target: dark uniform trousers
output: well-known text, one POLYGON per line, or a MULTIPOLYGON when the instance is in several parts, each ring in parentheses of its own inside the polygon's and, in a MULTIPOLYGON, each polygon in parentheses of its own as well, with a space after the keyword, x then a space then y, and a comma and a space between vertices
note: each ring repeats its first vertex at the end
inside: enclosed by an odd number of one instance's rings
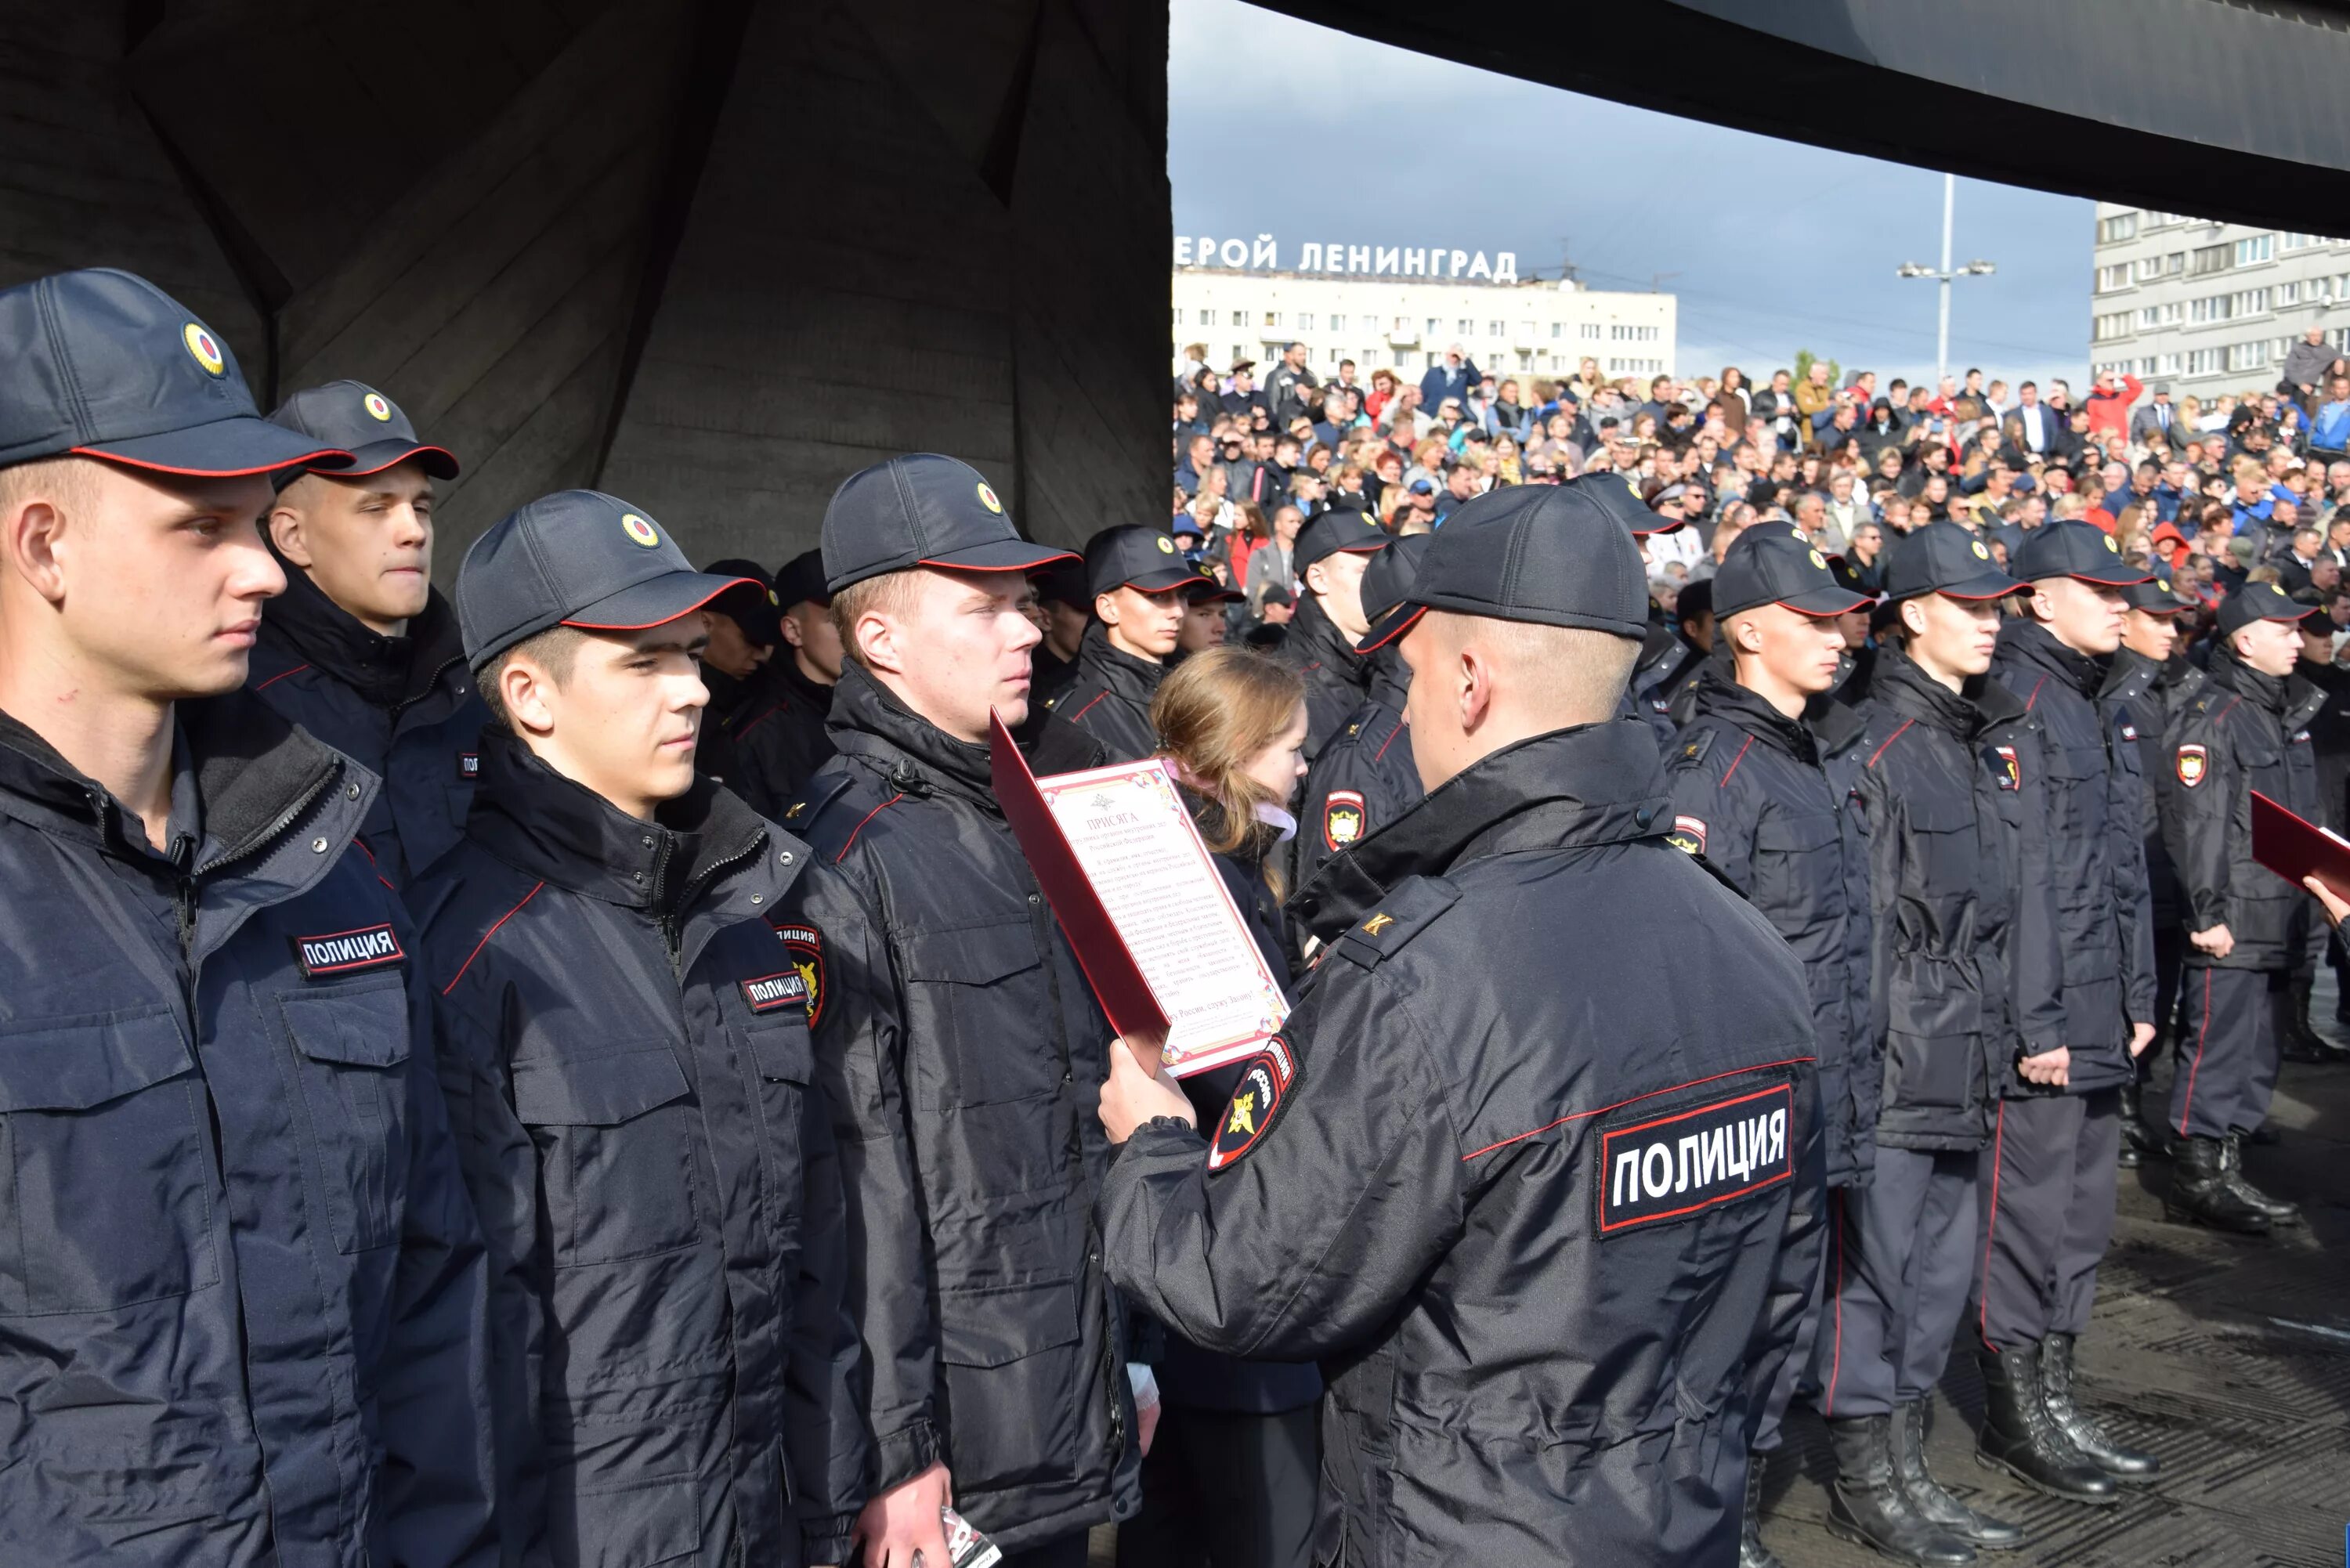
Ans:
POLYGON ((1213 1410, 1166 1405, 1143 1476, 1143 1508, 1119 1530, 1118 1568, 1286 1568, 1309 1563, 1317 1510, 1320 1460, 1319 1408, 1315 1404, 1273 1414, 1213 1410), (1233 1510, 1223 1500, 1242 1496, 1263 1499, 1270 1507, 1233 1510))
POLYGON ((1977 1177, 1981 1151, 1911 1149, 1879 1146, 1870 1187, 1831 1189, 1832 1231, 1828 1250, 1829 1292, 1814 1343, 1821 1415, 1831 1419, 1888 1414, 1895 1406, 1929 1395, 1939 1376, 1966 1304, 1977 1261, 1977 1177))
POLYGON ((2144 842, 2147 793, 2141 774, 2136 711, 2149 705, 2133 684, 2111 685, 2105 666, 2068 648, 2037 622, 2015 621, 2002 630, 1994 673, 2024 699, 2029 711, 2044 725, 2043 751, 2023 753, 2020 765, 2044 770, 2049 878, 2054 886, 2071 1079, 2064 1091, 2050 1094, 2008 1072, 1993 1127, 1992 1148, 1979 1168, 1980 1256, 1974 1324, 1984 1346, 1992 1351, 2085 1329, 2094 1300, 2097 1267, 2111 1238, 2118 1179, 2119 1089, 2136 1071, 2126 1049, 2131 1020, 2154 1018, 2152 917, 2144 842))
POLYGON ((2281 1046, 2276 1020, 2292 981, 2291 971, 2202 967, 2187 971, 2185 1005, 2167 1125, 2181 1136, 2219 1138, 2257 1128, 2266 1118, 2279 1073, 2281 1046))

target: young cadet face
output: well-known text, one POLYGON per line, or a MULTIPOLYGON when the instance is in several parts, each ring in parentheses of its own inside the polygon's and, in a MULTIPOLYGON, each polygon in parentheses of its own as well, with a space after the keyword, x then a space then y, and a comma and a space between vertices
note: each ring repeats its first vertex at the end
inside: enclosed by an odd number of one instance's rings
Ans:
POLYGON ((782 632, 785 644, 794 650, 804 670, 824 683, 837 683, 842 670, 843 648, 838 631, 832 619, 828 607, 805 600, 785 608, 782 619, 782 632))
POLYGON ((1095 611, 1108 630, 1111 642, 1124 651, 1155 660, 1164 659, 1177 649, 1186 608, 1181 590, 1175 587, 1150 594, 1126 585, 1095 597, 1095 611))
POLYGON ((272 536, 285 558, 305 570, 328 598, 380 635, 393 635, 427 606, 432 557, 433 482, 413 460, 379 473, 350 479, 308 473, 286 489, 268 515, 272 536))
POLYGON ((1909 655, 1930 673, 1965 678, 1987 672, 1991 662, 2002 617, 2000 600, 1958 600, 1939 593, 1926 593, 1904 601, 1900 611, 1908 631, 1909 655))
POLYGON ((1807 696, 1831 689, 1846 646, 1839 617, 1814 618, 1773 602, 1737 613, 1729 622, 1735 648, 1742 660, 1752 659, 1775 682, 1807 696))
POLYGON ((2261 619, 2235 632, 2232 641, 2241 661, 2260 673, 2280 678, 2290 674, 2300 657, 2301 642, 2297 622, 2261 619))
POLYGON ((49 607, 69 658, 109 694, 164 701, 224 693, 243 685, 265 600, 285 590, 285 576, 261 542, 260 523, 271 502, 265 477, 200 478, 153 474, 95 460, 75 460, 50 467, 54 483, 22 479, 0 521, 6 565, 49 607))
POLYGON ((1367 631, 1367 620, 1361 607, 1360 587, 1369 555, 1337 550, 1309 566, 1305 575, 1306 587, 1321 597, 1324 609, 1333 622, 1351 639, 1360 639, 1367 631))
POLYGON ((2177 614, 2153 614, 2133 608, 2126 611, 2123 620, 2121 645, 2143 657, 2159 663, 2168 660, 2175 648, 2178 633, 2177 614))
POLYGON ((588 633, 578 645, 569 672, 559 677, 524 653, 510 658, 498 674, 499 692, 524 741, 548 765, 632 816, 649 819, 659 804, 683 794, 692 785, 699 730, 708 694, 700 669, 712 616, 700 611, 641 630, 588 633))
POLYGON ((2110 653, 2120 646, 2126 599, 2120 589, 2069 577, 2051 577, 2033 583, 2031 598, 2033 610, 2061 643, 2076 652, 2096 657, 2110 653))
POLYGON ((1024 579, 1017 573, 964 572, 920 567, 910 573, 902 605, 861 617, 857 629, 866 659, 919 714, 951 736, 974 743, 986 740, 991 708, 1011 727, 1027 718, 1032 652, 1041 637, 1017 607, 1024 579))
POLYGON ((774 650, 751 640, 730 615, 712 614, 709 618, 709 639, 702 659, 706 666, 735 680, 746 678, 766 662, 774 650))
POLYGON ((1223 602, 1211 601, 1186 606, 1179 637, 1179 645, 1185 652, 1198 652, 1223 644, 1226 635, 1227 626, 1223 602))

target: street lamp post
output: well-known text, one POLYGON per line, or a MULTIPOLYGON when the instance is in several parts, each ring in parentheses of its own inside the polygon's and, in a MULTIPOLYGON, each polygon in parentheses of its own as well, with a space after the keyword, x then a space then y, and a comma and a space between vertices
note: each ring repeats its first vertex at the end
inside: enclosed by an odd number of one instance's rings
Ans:
POLYGON ((1939 269, 1914 263, 1903 263, 1898 269, 1898 275, 1907 278, 1933 278, 1939 284, 1937 360, 1937 386, 1947 374, 1950 307, 1950 289, 1953 277, 1967 275, 1990 275, 1996 272, 1995 264, 1982 259, 1972 260, 1953 270, 1951 259, 1955 183, 1954 174, 1945 173, 1940 265, 1939 269))

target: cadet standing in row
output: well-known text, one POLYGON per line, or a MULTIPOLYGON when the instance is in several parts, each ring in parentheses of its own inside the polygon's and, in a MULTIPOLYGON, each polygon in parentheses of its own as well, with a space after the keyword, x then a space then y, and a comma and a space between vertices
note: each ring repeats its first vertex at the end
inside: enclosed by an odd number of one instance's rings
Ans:
POLYGON ((484 1364, 484 1262, 432 1077, 432 1021, 401 907, 358 842, 382 782, 241 691, 265 605, 286 583, 260 535, 275 474, 348 455, 258 416, 235 362, 215 334, 153 286, 122 272, 86 270, 0 291, 0 339, 11 347, 0 389, 0 879, 9 927, 0 950, 0 1385, 9 1391, 0 1427, 0 1560, 14 1564, 239 1568, 298 1563, 486 1564, 494 1560, 484 1364))
POLYGON ((767 601, 765 580, 700 575, 650 517, 609 495, 573 490, 537 499, 488 529, 469 551, 455 587, 467 657, 496 722, 484 732, 482 780, 464 840, 412 888, 466 1175, 493 1261, 493 1406, 498 1427, 501 1531, 509 1562, 563 1565, 606 1563, 619 1542, 631 1561, 839 1564, 866 1491, 857 1330, 846 1303, 845 1215, 828 1117, 812 1067, 808 981, 769 923, 808 866, 808 853, 694 765, 708 697, 699 663, 714 610, 742 618, 767 601))
POLYGON ((1855 789, 1869 836, 1872 929, 1871 1032, 1884 1052, 1872 1183, 1846 1192, 1832 1249, 1821 1407, 1834 1441, 1837 1469, 1828 1528, 1904 1562, 1939 1564, 1971 1562, 1975 1546, 2003 1550, 2017 1544, 2017 1527, 1970 1509, 1935 1481, 1925 1463, 1925 1408, 1940 1375, 1976 1272, 1979 1159, 1992 1133, 1997 1084, 2013 1057, 2045 1058, 2062 1050, 2064 1020, 2044 851, 2035 839, 2043 810, 2039 771, 2020 762, 2039 750, 2022 703, 1988 675, 2001 622, 1999 601, 2023 586, 1993 566, 1986 545, 1955 524, 1936 521, 1895 543, 1887 576, 1901 645, 1879 653, 1864 711, 1872 740, 1855 789))
MULTIPOLYGON (((1712 585, 1716 635, 1729 649, 1731 674, 1710 658, 1695 676, 1694 717, 1666 760, 1673 815, 1667 842, 1705 859, 1773 925, 1804 966, 1816 1035, 1825 1172, 1832 1212, 1841 1206, 1843 1189, 1866 1188, 1873 1164, 1880 1072, 1879 1042, 1869 1033, 1870 925, 1868 854, 1853 791, 1866 732, 1858 715, 1828 701, 1845 650, 1836 618, 1869 601, 1837 586, 1824 559, 1799 530, 1767 525, 1748 529, 1733 542, 1712 585)), ((1748 1477, 1741 1548, 1741 1568, 1777 1568, 1758 1532, 1764 1455, 1779 1448, 1781 1420, 1809 1363, 1822 1289, 1815 1276, 1796 1345, 1765 1397, 1748 1477)))
POLYGON ((1771 929, 1702 867, 1668 847, 1652 736, 1616 713, 1645 624, 1645 585, 1620 508, 1633 504, 1621 480, 1612 476, 1480 496, 1454 514, 1424 556, 1407 612, 1389 628, 1411 668, 1408 709, 1425 801, 1326 867, 1295 905, 1326 948, 1283 1033, 1258 1057, 1204 1141, 1182 1091, 1118 1046, 1100 1109, 1121 1151, 1098 1205, 1113 1278, 1191 1343, 1249 1357, 1319 1358, 1329 1370, 1319 1559, 1375 1568, 1413 1561, 1549 1568, 1561 1562, 1732 1562, 1757 1397, 1788 1351, 1817 1263, 1821 1167, 1812 1008, 1800 968, 1771 929), (1670 945, 1686 959, 1686 983, 1639 995, 1591 976, 1670 945))
MULTIPOLYGON (((1021 539, 992 488, 970 466, 940 455, 898 456, 846 480, 827 510, 822 537, 835 617, 849 655, 830 714, 837 753, 784 817, 837 874, 802 881, 779 934, 814 981, 822 1080, 832 1101, 850 1208, 851 1284, 868 1355, 875 1491, 859 1525, 872 1562, 946 1563, 939 1509, 948 1500, 1024 1568, 1083 1564, 1087 1527, 1129 1515, 1137 1505, 1139 1446, 1118 1303, 1106 1279, 1089 1212, 1110 1155, 1095 1113, 1109 1030, 994 798, 988 746, 990 712, 1024 730, 1037 629, 1020 611, 1027 574, 1066 555, 1021 539)), ((1097 763, 1099 747, 1047 714, 1033 758, 1039 774, 1097 763)))
POLYGON ((458 839, 478 769, 478 735, 487 717, 465 668, 455 615, 432 583, 435 483, 454 480, 460 469, 453 453, 421 441, 405 414, 383 394, 355 381, 340 381, 295 393, 271 416, 272 421, 318 444, 347 448, 354 456, 348 468, 311 466, 285 474, 266 522, 267 540, 288 581, 263 619, 248 677, 249 688, 276 711, 376 774, 382 781, 359 838, 385 877, 400 889, 458 839))
MULTIPOLYGON (((1403 713, 1410 672, 1392 640, 1357 655, 1368 665, 1370 686, 1366 699, 1312 763, 1305 784, 1295 859, 1295 876, 1299 884, 1310 879, 1331 856, 1347 849, 1418 803, 1423 794, 1403 713)), ((1401 612, 1433 534, 1401 538, 1369 557, 1359 593, 1373 639, 1387 621, 1401 612)))
POLYGON ((1149 718, 1149 707, 1170 658, 1176 654, 1187 609, 1186 589, 1204 580, 1177 549, 1173 537, 1162 528, 1123 524, 1100 531, 1088 542, 1086 563, 1096 618, 1085 632, 1072 680, 1046 704, 1052 712, 1099 742, 1111 763, 1133 762, 1150 755, 1158 743, 1149 718))
POLYGON ((748 804, 772 820, 779 816, 833 752, 827 726, 833 690, 841 673, 842 653, 838 632, 833 625, 819 551, 810 550, 788 561, 775 574, 774 586, 777 645, 762 668, 730 738, 740 781, 733 785, 748 804))
POLYGON ((1301 530, 1292 554, 1292 567, 1305 592, 1278 654, 1305 680, 1309 723, 1305 754, 1309 766, 1367 696, 1371 673, 1368 662, 1357 655, 1356 641, 1367 633, 1368 623, 1362 603, 1362 581, 1370 556, 1388 546, 1388 535, 1362 513, 1336 507, 1317 515, 1301 530))
POLYGON ((2295 603, 2271 584, 2253 583, 2235 590, 2220 604, 2206 683, 2174 716, 2169 739, 2174 783, 2166 808, 2164 834, 2186 900, 2185 1014, 2168 1120, 2179 1140, 2165 1208, 2168 1214, 2251 1235, 2301 1222, 2297 1207, 2254 1188, 2241 1174, 2242 1140, 2266 1118, 2279 1065, 2279 1025, 2294 972, 2314 961, 2324 930, 2311 898, 2252 859, 2249 794, 2256 790, 2307 820, 2323 820, 2307 723, 2325 701, 2325 694, 2293 672, 2301 649, 2296 624, 2314 608, 2295 603))
POLYGON ((2158 1468, 2154 1457, 2118 1445, 2074 1401, 2074 1343, 2088 1327, 2097 1271, 2114 1225, 2120 1137, 2119 1092, 2155 1031, 2151 920, 2141 839, 2142 788, 2135 743, 2124 740, 2098 702, 2108 675, 2102 659, 2119 647, 2127 588, 2148 576, 2121 560, 2112 536, 2086 522, 2056 520, 2027 534, 2010 564, 2030 589, 2025 614, 2002 627, 1992 673, 2033 715, 2043 744, 2038 753, 2018 751, 2015 765, 2044 775, 2036 795, 2056 914, 2052 961, 2062 972, 2063 1049, 2002 1065, 1992 1150, 1978 1176, 1981 1258, 1975 1327, 1988 1397, 1979 1451, 2022 1480, 2052 1495, 2100 1503, 2116 1501, 2113 1483, 2150 1484, 2158 1468))

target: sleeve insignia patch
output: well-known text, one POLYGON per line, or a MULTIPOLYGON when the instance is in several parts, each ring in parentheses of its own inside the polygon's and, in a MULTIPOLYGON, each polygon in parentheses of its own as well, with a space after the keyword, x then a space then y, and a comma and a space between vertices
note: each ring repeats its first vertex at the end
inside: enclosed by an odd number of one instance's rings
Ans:
POLYGON ((1264 1049, 1246 1064, 1232 1096, 1216 1127, 1207 1158, 1207 1168, 1211 1174, 1229 1168, 1255 1147, 1270 1131, 1279 1111, 1295 1086, 1298 1076, 1297 1064, 1286 1040, 1277 1034, 1267 1041, 1264 1049))
POLYGON ((2184 787, 2192 788, 2200 784, 2206 775, 2208 758, 2206 746, 2198 742, 2178 746, 2175 761, 2177 777, 2184 787))

